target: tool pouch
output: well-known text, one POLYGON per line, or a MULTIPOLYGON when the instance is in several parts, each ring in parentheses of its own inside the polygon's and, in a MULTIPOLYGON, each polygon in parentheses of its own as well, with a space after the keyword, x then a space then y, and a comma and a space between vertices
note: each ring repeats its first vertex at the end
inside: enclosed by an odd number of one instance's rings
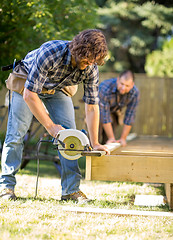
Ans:
POLYGON ((27 78, 27 74, 23 68, 19 65, 17 65, 14 69, 12 73, 10 73, 8 79, 4 82, 6 82, 6 86, 9 90, 17 92, 21 94, 23 93, 24 87, 25 82, 27 78))
MULTIPOLYGON (((23 93, 25 81, 27 80, 27 74, 23 67, 19 65, 17 65, 14 69, 12 73, 10 73, 8 79, 4 82, 6 82, 6 86, 9 90, 14 91, 22 95, 23 93)), ((55 90, 53 89, 47 90, 49 89, 43 88, 42 91, 43 94, 54 94, 55 92, 55 90)))
POLYGON ((78 85, 74 85, 70 86, 67 86, 61 89, 61 91, 63 91, 67 96, 71 97, 75 95, 78 89, 78 85))

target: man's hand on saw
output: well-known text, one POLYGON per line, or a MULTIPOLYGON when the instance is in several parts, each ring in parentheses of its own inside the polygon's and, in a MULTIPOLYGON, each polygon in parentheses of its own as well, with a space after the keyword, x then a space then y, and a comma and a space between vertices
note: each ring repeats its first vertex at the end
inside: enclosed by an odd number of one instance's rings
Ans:
POLYGON ((60 130, 63 130, 66 129, 61 126, 62 125, 54 124, 48 129, 50 130, 47 129, 50 135, 55 138, 57 137, 58 133, 60 130))
POLYGON ((107 156, 108 155, 110 154, 110 153, 109 149, 104 145, 98 144, 97 144, 93 146, 93 150, 100 151, 105 151, 107 156))

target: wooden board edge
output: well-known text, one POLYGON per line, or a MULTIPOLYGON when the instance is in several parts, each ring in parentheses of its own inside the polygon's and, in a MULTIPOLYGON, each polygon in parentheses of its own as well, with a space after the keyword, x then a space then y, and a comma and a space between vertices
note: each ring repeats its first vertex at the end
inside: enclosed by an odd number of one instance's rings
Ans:
POLYGON ((91 156, 87 156, 86 158, 86 162, 85 175, 85 180, 91 180, 91 168, 92 170, 91 165, 92 162, 91 161, 91 156))
POLYGON ((173 217, 173 212, 167 212, 149 211, 132 210, 120 209, 112 209, 100 208, 82 207, 66 207, 66 206, 61 208, 58 210, 68 211, 66 212, 84 213, 101 214, 109 214, 121 216, 145 216, 162 217, 173 217))
POLYGON ((164 187, 165 185, 165 191, 167 200, 170 210, 173 210, 173 183, 165 183, 164 187))

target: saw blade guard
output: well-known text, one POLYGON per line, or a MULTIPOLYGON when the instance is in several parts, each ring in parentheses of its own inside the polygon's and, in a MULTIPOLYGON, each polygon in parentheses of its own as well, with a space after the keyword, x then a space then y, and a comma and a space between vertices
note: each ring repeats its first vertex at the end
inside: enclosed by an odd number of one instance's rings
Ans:
POLYGON ((63 130, 60 130, 58 134, 58 139, 64 143, 65 145, 65 147, 64 147, 60 144, 58 148, 60 151, 61 155, 65 158, 69 160, 75 160, 81 157, 81 152, 84 151, 85 147, 86 146, 88 145, 89 147, 90 143, 88 137, 82 131, 74 129, 67 129, 63 130))

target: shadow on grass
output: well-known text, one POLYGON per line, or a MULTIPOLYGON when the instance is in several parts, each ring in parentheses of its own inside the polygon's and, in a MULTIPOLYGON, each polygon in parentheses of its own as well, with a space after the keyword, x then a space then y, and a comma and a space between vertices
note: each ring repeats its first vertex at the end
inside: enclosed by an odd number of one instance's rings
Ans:
MULTIPOLYGON (((48 161, 45 160, 41 161, 40 160, 39 167, 39 176, 44 177, 60 177, 60 175, 53 162, 52 161, 48 161)), ((30 160, 28 164, 26 165, 24 169, 20 169, 19 174, 21 175, 25 174, 29 175, 33 175, 33 176, 37 175, 37 160, 30 160)))
POLYGON ((26 202, 30 200, 31 201, 48 202, 58 202, 58 203, 62 201, 60 200, 55 199, 53 198, 49 198, 49 199, 42 197, 37 197, 39 196, 35 197, 16 197, 18 198, 14 201, 20 200, 18 201, 26 202))
MULTIPOLYGON (((39 162, 39 176, 44 177, 60 177, 60 173, 53 161, 41 160, 39 162)), ((26 167, 18 172, 20 173, 18 174, 37 175, 37 160, 30 160, 26 166, 24 166, 26 167)), ((83 157, 79 159, 78 162, 81 172, 83 178, 84 178, 85 172, 85 158, 83 157)), ((60 168, 60 165, 59 166, 60 168)))
POLYGON ((89 207, 93 208, 97 207, 101 209, 125 209, 129 210, 148 211, 152 211, 167 212, 171 211, 168 205, 154 206, 155 207, 149 206, 134 206, 133 201, 133 197, 131 203, 130 203, 127 201, 122 202, 103 200, 91 200, 90 202, 86 203, 78 203, 74 201, 70 200, 68 201, 64 201, 52 198, 46 199, 48 198, 40 197, 16 197, 18 198, 14 201, 20 201, 24 203, 28 201, 36 202, 40 202, 53 203, 60 205, 58 206, 63 206, 78 207, 76 206, 85 207, 89 207))

